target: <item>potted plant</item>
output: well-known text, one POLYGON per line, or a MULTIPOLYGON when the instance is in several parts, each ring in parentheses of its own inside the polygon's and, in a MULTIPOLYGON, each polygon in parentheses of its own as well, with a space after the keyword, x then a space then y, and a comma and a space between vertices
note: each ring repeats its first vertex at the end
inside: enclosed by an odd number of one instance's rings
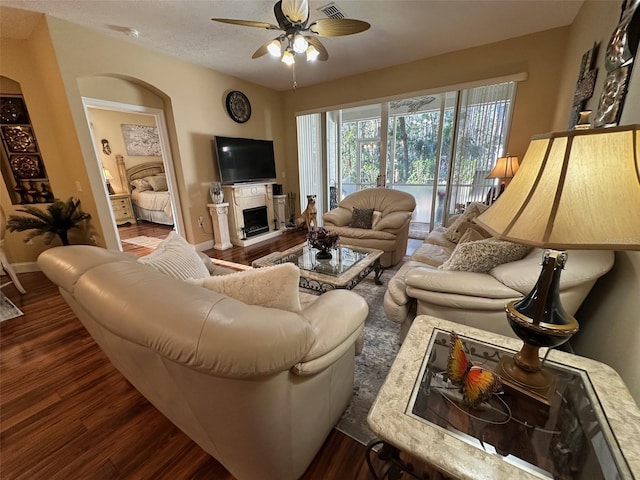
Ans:
POLYGON ((29 217, 14 215, 9 215, 6 227, 11 232, 33 230, 24 237, 24 241, 27 242, 33 238, 40 235, 45 235, 44 242, 48 246, 56 235, 61 239, 63 245, 69 245, 68 236, 68 231, 73 228, 79 228, 82 222, 91 218, 90 214, 81 211, 80 206, 80 200, 71 197, 65 201, 56 198, 54 202, 47 206, 47 210, 42 210, 34 206, 27 205, 17 210, 31 215, 29 217))

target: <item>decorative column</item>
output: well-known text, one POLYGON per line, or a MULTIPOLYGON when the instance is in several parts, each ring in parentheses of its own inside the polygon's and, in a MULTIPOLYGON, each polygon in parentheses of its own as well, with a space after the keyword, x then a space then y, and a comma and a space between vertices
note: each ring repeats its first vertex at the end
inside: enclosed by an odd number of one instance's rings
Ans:
POLYGON ((287 195, 273 195, 274 206, 275 212, 275 217, 277 220, 279 229, 286 229, 286 203, 287 195))
POLYGON ((217 250, 225 250, 233 247, 230 241, 229 227, 228 222, 228 203, 221 203, 219 204, 208 204, 209 209, 213 224, 214 238, 214 244, 213 248, 217 250))

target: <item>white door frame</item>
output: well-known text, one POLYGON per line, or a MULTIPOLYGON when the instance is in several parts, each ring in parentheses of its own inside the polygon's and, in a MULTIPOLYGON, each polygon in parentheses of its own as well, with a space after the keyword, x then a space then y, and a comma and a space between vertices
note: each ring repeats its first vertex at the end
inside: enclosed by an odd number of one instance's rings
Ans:
MULTIPOLYGON (((97 143, 91 125, 89 108, 93 108, 114 111, 147 115, 154 117, 160 142, 164 170, 166 174, 170 198, 174 221, 174 229, 179 235, 183 236, 183 222, 175 172, 170 147, 168 133, 163 110, 144 106, 128 104, 87 97, 82 97, 83 106, 85 113, 85 117, 91 132, 95 156, 101 171, 101 157, 97 147, 97 143)), ((121 250, 122 248, 115 219, 113 212, 110 208, 113 227, 121 250)), ((105 196, 108 195, 105 188, 105 196)))

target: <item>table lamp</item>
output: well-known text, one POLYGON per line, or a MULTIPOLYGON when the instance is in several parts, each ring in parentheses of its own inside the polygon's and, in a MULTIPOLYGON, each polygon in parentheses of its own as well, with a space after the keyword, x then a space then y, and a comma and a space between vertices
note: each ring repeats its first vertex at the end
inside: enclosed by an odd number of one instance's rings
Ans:
POLYGON ((476 221, 497 238, 545 249, 541 273, 532 291, 521 300, 512 302, 506 306, 507 318, 514 332, 525 344, 514 357, 504 356, 497 371, 505 384, 536 400, 549 404, 554 394, 555 379, 551 373, 543 369, 538 354, 539 347, 556 347, 567 341, 579 328, 577 321, 563 309, 559 295, 560 274, 567 260, 567 249, 640 250, 640 125, 552 133, 533 137, 511 186, 476 221))
POLYGON ((496 189, 492 189, 492 196, 489 201, 490 204, 497 199, 508 185, 518 169, 519 165, 518 157, 507 154, 506 156, 498 158, 495 165, 491 171, 486 177, 488 179, 500 179, 501 183, 497 194, 493 198, 493 191, 496 189))
POLYGON ((503 185, 506 187, 519 169, 519 161, 518 157, 507 154, 506 156, 498 158, 494 167, 486 178, 489 179, 501 179, 503 185))
POLYGON ((113 177, 109 170, 105 167, 103 167, 103 177, 104 175, 106 185, 109 195, 111 195, 115 194, 115 192, 112 187, 109 181, 113 179, 113 177))

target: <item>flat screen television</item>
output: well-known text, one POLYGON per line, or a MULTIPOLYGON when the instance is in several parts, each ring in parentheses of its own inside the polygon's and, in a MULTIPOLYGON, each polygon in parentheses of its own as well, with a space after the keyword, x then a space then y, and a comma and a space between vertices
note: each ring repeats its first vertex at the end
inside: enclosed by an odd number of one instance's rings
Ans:
POLYGON ((228 184, 263 181, 269 181, 277 179, 273 145, 273 141, 231 137, 215 136, 213 142, 213 150, 217 160, 221 183, 228 184))

